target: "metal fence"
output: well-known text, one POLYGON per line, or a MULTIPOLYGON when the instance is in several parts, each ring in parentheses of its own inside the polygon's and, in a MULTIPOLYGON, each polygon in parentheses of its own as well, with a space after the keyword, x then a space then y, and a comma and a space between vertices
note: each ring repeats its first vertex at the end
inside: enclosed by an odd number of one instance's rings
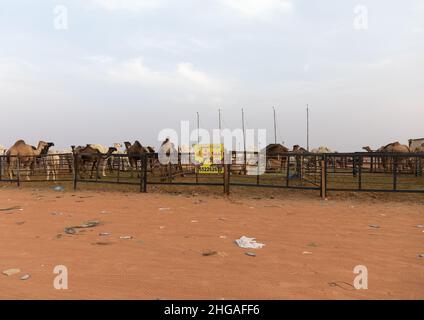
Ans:
POLYGON ((291 153, 274 154, 265 156, 257 153, 234 152, 226 156, 228 164, 220 163, 210 165, 211 171, 200 172, 200 165, 195 163, 193 154, 178 154, 178 161, 173 164, 160 164, 157 154, 152 153, 139 155, 115 154, 108 156, 101 154, 51 154, 35 157, 14 157, 0 156, 0 181, 20 184, 30 181, 36 182, 51 181, 72 181, 75 189, 80 183, 101 183, 135 185, 139 186, 141 192, 147 192, 149 185, 185 185, 222 186, 225 193, 229 193, 232 186, 317 190, 324 198, 328 191, 399 192, 424 193, 424 153, 333 153, 329 154, 291 153))

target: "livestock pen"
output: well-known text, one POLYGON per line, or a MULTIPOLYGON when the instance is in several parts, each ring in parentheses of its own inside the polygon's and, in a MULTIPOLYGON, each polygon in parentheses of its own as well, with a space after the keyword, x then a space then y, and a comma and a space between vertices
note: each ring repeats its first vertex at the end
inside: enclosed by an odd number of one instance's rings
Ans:
POLYGON ((231 188, 240 186, 247 187, 280 188, 311 190, 319 191, 323 198, 331 191, 377 192, 397 192, 424 193, 424 179, 423 175, 424 153, 332 153, 324 154, 302 153, 285 153, 269 156, 255 152, 234 152, 225 156, 231 160, 212 164, 210 172, 200 172, 201 165, 193 162, 193 154, 178 154, 178 160, 171 164, 161 164, 158 160, 158 154, 152 153, 140 154, 134 167, 128 166, 128 154, 115 154, 105 159, 105 155, 63 154, 46 155, 30 158, 0 156, 0 182, 21 184, 30 181, 40 183, 49 181, 62 182, 72 182, 75 189, 84 183, 99 184, 118 184, 139 186, 140 192, 147 192, 149 185, 202 186, 220 186, 228 194, 231 188), (104 165, 107 170, 102 170, 104 165))

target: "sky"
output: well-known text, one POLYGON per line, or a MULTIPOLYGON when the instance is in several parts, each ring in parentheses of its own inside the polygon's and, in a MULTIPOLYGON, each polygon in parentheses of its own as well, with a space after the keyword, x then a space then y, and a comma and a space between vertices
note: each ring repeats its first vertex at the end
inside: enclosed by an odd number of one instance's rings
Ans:
POLYGON ((222 109, 222 127, 232 129, 241 128, 241 107, 245 111, 246 128, 268 130, 268 143, 274 140, 272 106, 276 108, 277 140, 290 147, 295 144, 306 146, 306 104, 310 109, 310 147, 326 146, 337 151, 360 151, 362 146, 369 145, 374 148, 396 141, 406 144, 409 138, 424 138, 424 0, 365 0, 359 1, 309 0, 97 0, 3 0, 0 5, 0 145, 9 146, 20 138, 35 146, 39 140, 53 141, 58 149, 88 143, 111 145, 116 142, 140 140, 143 145, 158 146, 158 133, 167 127, 179 130, 181 121, 189 121, 192 128, 196 128, 196 112, 199 112, 201 127, 210 130, 218 128, 218 108, 222 109))

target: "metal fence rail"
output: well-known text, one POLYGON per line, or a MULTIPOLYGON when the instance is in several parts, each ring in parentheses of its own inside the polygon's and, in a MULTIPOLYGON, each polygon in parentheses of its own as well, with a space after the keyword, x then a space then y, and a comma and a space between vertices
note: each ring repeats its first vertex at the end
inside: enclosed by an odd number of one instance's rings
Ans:
POLYGON ((212 164, 210 173, 199 173, 199 164, 193 163, 194 154, 178 154, 178 162, 173 164, 159 164, 158 155, 154 153, 128 156, 127 154, 113 154, 109 156, 102 154, 51 154, 35 157, 16 157, 0 156, 0 181, 21 184, 29 181, 36 182, 56 181, 57 182, 72 181, 75 188, 82 183, 138 185, 143 193, 148 191, 148 185, 211 186, 221 186, 227 194, 232 186, 299 189, 320 191, 321 196, 325 197, 328 191, 395 192, 424 193, 424 153, 338 153, 324 154, 302 153, 285 153, 266 155, 258 153, 234 152, 230 155, 226 155, 226 159, 232 159, 226 163, 212 164))

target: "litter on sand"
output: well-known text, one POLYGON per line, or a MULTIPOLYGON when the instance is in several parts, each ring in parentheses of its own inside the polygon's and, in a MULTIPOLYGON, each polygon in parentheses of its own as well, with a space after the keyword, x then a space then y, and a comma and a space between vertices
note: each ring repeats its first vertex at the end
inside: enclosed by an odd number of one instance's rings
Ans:
POLYGON ((424 253, 422 253, 417 256, 420 258, 424 258, 424 253))
POLYGON ((24 280, 28 280, 31 276, 28 274, 23 275, 20 279, 20 280, 26 281, 24 280))
POLYGON ((251 252, 245 252, 245 255, 252 257, 256 257, 256 254, 251 252))
POLYGON ((381 227, 379 225, 371 224, 373 225, 369 225, 369 227, 378 229, 381 227))
POLYGON ((314 254, 311 252, 305 251, 301 253, 304 255, 310 255, 314 254))
POLYGON ((212 256, 217 254, 217 252, 212 250, 204 250, 202 253, 203 256, 212 256))
POLYGON ((101 232, 103 233, 99 233, 99 236, 108 236, 111 234, 107 232, 101 232))
POLYGON ((170 208, 159 208, 159 211, 166 211, 170 210, 170 208))
POLYGON ((245 236, 243 236, 239 239, 235 240, 235 242, 238 246, 242 248, 253 249, 260 249, 264 247, 265 245, 266 244, 258 243, 256 242, 255 238, 249 238, 245 236))
POLYGON ((56 186, 52 188, 54 189, 52 190, 56 191, 61 192, 59 191, 64 191, 65 188, 62 186, 56 186))
POLYGON ((18 206, 14 206, 12 207, 4 208, 0 208, 0 212, 12 211, 16 210, 21 211, 23 211, 22 207, 18 206))
POLYGON ((95 227, 99 225, 100 223, 100 221, 96 220, 94 221, 89 221, 81 225, 76 226, 66 227, 64 230, 65 233, 70 234, 75 234, 77 233, 76 229, 82 229, 95 227))
POLYGON ((133 239, 133 236, 121 236, 120 239, 123 240, 129 240, 133 239))
POLYGON ((11 276, 21 272, 21 271, 22 270, 18 269, 12 268, 14 269, 8 269, 3 271, 2 273, 7 276, 11 276))
POLYGON ((417 225, 416 228, 424 228, 424 225, 417 225))

